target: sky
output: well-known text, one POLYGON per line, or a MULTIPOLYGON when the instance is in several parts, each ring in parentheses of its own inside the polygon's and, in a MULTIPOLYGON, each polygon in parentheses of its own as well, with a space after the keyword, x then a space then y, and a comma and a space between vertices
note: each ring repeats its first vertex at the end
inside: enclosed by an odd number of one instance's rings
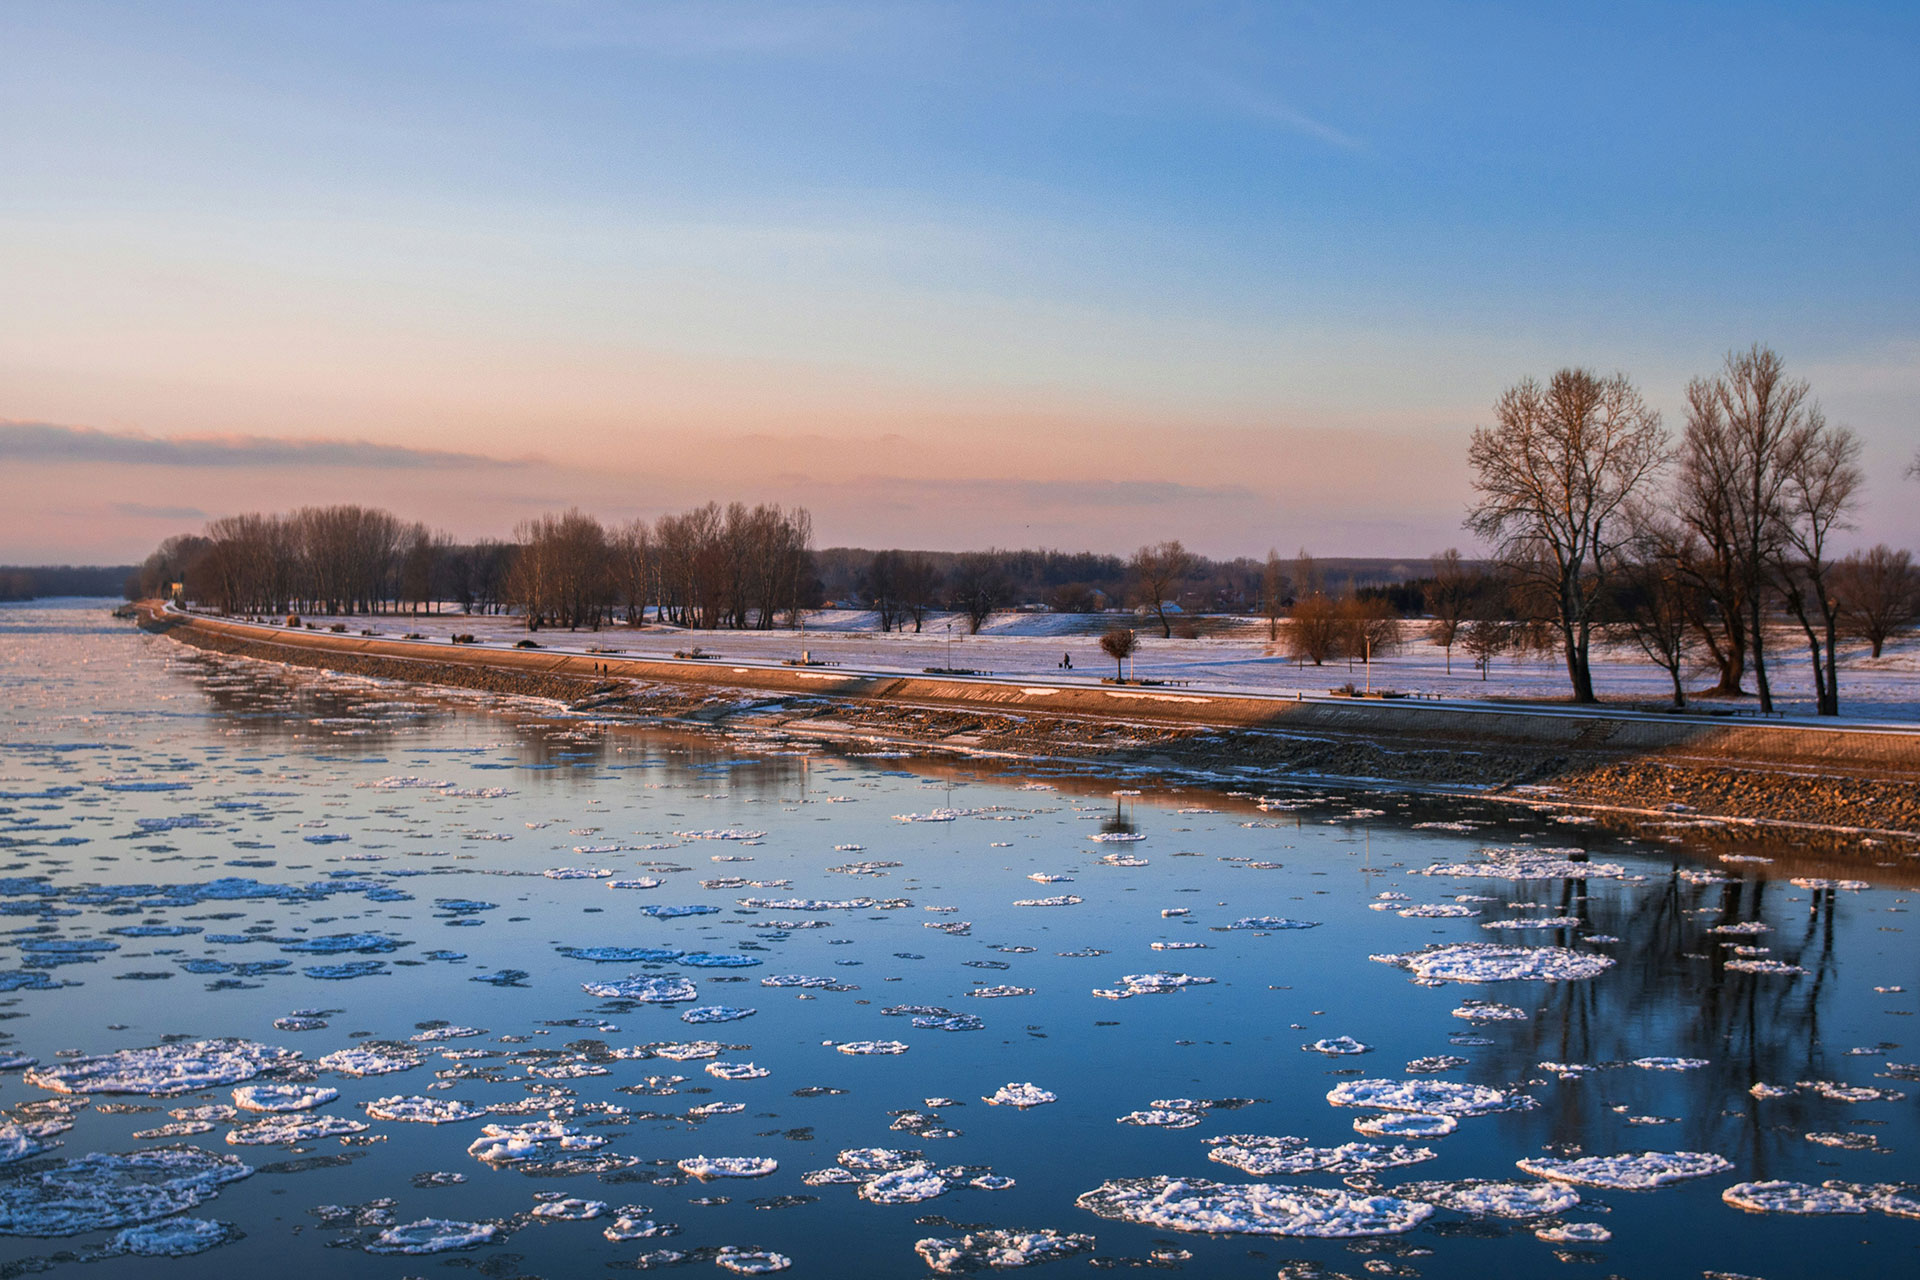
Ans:
POLYGON ((530 514, 577 505, 613 521, 733 499, 808 507, 819 545, 1127 549, 1172 537, 1203 553, 1422 556, 1469 539, 1467 439, 1505 385, 1571 365, 1627 372, 1678 431, 1686 383, 1757 340, 1772 345, 1865 445, 1866 501, 1846 543, 1920 546, 1920 484, 1901 475, 1920 443, 1920 7, 1911 3, 977 3, 552 0, 59 3, 0 4, 0 563, 123 563, 217 515, 351 500, 384 506, 462 537, 503 536, 530 514))

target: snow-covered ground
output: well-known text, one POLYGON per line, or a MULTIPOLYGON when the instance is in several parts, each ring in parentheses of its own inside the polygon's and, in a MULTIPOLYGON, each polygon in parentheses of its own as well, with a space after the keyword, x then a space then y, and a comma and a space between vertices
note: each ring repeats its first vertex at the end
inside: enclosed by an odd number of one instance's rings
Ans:
MULTIPOLYGON (((838 610, 809 614, 805 630, 692 631, 660 626, 572 631, 543 630, 531 636, 543 649, 584 652, 597 647, 641 657, 666 657, 696 647, 717 658, 773 664, 808 652, 813 660, 864 670, 917 674, 928 667, 967 668, 1008 676, 1093 683, 1114 673, 1114 663, 1099 650, 1096 636, 1109 625, 1132 622, 1141 640, 1129 674, 1138 678, 1189 681, 1196 687, 1220 691, 1321 695, 1350 681, 1363 688, 1369 680, 1365 664, 1340 659, 1319 667, 1295 664, 1280 645, 1269 644, 1265 619, 1239 619, 1222 635, 1199 639, 1161 639, 1153 622, 1119 616, 1013 612, 996 614, 978 636, 967 635, 964 619, 946 614, 931 615, 921 632, 880 633, 872 612, 838 610), (1073 670, 1060 666, 1070 654, 1073 670)), ((1418 635, 1418 624, 1408 624, 1409 639, 1399 654, 1374 660, 1371 687, 1446 698, 1564 700, 1569 689, 1561 659, 1500 657, 1484 681, 1463 649, 1456 645, 1449 673, 1444 651, 1418 635)), ((1840 679, 1843 719, 1920 722, 1920 637, 1890 643, 1881 659, 1870 659, 1864 645, 1843 645, 1840 679)), ((1629 645, 1596 648, 1593 673, 1599 695, 1606 701, 1660 706, 1670 696, 1667 676, 1629 645)), ((413 632, 434 640, 469 632, 482 643, 510 644, 530 636, 518 618, 445 614, 352 619, 350 630, 369 629, 390 638, 413 632)), ((1769 670, 1777 709, 1793 716, 1813 716, 1813 693, 1807 649, 1784 628, 1773 636, 1769 670)), ((1699 705, 1753 712, 1756 698, 1706 700, 1699 705)), ((1713 683, 1703 670, 1687 682, 1690 691, 1713 683)))

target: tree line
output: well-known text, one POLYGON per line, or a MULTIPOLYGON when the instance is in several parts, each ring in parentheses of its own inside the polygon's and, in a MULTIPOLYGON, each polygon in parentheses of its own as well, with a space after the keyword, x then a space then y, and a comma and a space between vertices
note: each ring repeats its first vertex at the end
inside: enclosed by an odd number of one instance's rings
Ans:
POLYGON ((351 505, 307 507, 285 515, 254 513, 214 519, 201 534, 168 537, 124 584, 128 598, 159 597, 181 582, 189 598, 229 614, 425 613, 448 601, 472 613, 516 612, 533 631, 542 627, 597 628, 622 617, 632 624, 653 620, 706 628, 769 628, 818 603, 819 585, 811 561, 811 516, 803 509, 711 503, 686 512, 610 526, 577 509, 520 522, 511 541, 457 544, 447 536, 380 510, 351 505))

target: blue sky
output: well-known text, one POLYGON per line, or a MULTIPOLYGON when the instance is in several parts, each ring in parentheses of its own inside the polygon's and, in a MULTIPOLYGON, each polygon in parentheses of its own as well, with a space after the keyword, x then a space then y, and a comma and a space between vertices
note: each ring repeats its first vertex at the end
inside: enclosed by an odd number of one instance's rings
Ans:
POLYGON ((1026 541, 1114 549, 1173 535, 1218 555, 1309 545, 1324 553, 1420 555, 1463 540, 1464 438, 1508 381, 1573 363, 1628 370, 1677 427, 1683 385, 1737 345, 1768 341, 1867 442, 1872 484, 1859 538, 1920 543, 1920 488, 1897 477, 1920 437, 1920 324, 1913 231, 1920 223, 1920 5, 656 4, 580 3, 39 4, 0 8, 0 267, 15 300, 0 316, 0 420, 74 430, 75 449, 15 450, 0 474, 0 560, 134 555, 180 521, 129 510, 209 511, 370 497, 465 534, 500 533, 531 510, 574 501, 619 518, 732 495, 810 505, 823 540, 952 547, 1026 541), (261 449, 251 466, 106 461, 85 433, 339 442, 504 460, 513 466, 311 465, 312 451, 261 449))

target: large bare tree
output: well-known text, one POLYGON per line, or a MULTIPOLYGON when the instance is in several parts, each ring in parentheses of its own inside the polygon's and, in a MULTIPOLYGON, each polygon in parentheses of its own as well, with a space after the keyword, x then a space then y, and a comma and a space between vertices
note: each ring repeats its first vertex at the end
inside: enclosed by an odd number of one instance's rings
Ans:
POLYGON ((1171 638, 1171 625, 1166 612, 1171 596, 1193 567, 1193 558, 1177 539, 1143 547, 1135 553, 1129 565, 1139 603, 1154 613, 1163 630, 1163 638, 1171 638))
POLYGON ((1505 391, 1495 404, 1495 425, 1475 430, 1469 452, 1477 495, 1465 525, 1490 543, 1502 562, 1552 600, 1575 702, 1595 702, 1590 666, 1591 635, 1608 571, 1627 532, 1624 506, 1658 473, 1668 458, 1667 436, 1658 413, 1649 407, 1624 374, 1603 377, 1587 370, 1567 367, 1543 385, 1528 377, 1505 391))
MULTIPOLYGON (((1680 514, 1701 537, 1709 568, 1701 577, 1712 583, 1721 631, 1731 643, 1735 631, 1730 618, 1739 615, 1762 712, 1773 710, 1766 664, 1765 612, 1770 598, 1771 579, 1785 544, 1792 461, 1819 416, 1806 381, 1786 377, 1784 361, 1773 350, 1756 344, 1744 352, 1730 352, 1719 375, 1695 380, 1688 387, 1687 423, 1681 453, 1680 514)), ((1721 691, 1738 693, 1737 672, 1729 689, 1728 671, 1723 667, 1721 691)))
POLYGON ((1835 588, 1829 542, 1835 530, 1851 527, 1851 517, 1864 476, 1857 462, 1862 448, 1857 437, 1846 427, 1830 427, 1816 407, 1787 445, 1786 480, 1783 496, 1781 547, 1774 565, 1780 592, 1807 639, 1814 669, 1817 715, 1838 716, 1837 653, 1841 607, 1835 588))

